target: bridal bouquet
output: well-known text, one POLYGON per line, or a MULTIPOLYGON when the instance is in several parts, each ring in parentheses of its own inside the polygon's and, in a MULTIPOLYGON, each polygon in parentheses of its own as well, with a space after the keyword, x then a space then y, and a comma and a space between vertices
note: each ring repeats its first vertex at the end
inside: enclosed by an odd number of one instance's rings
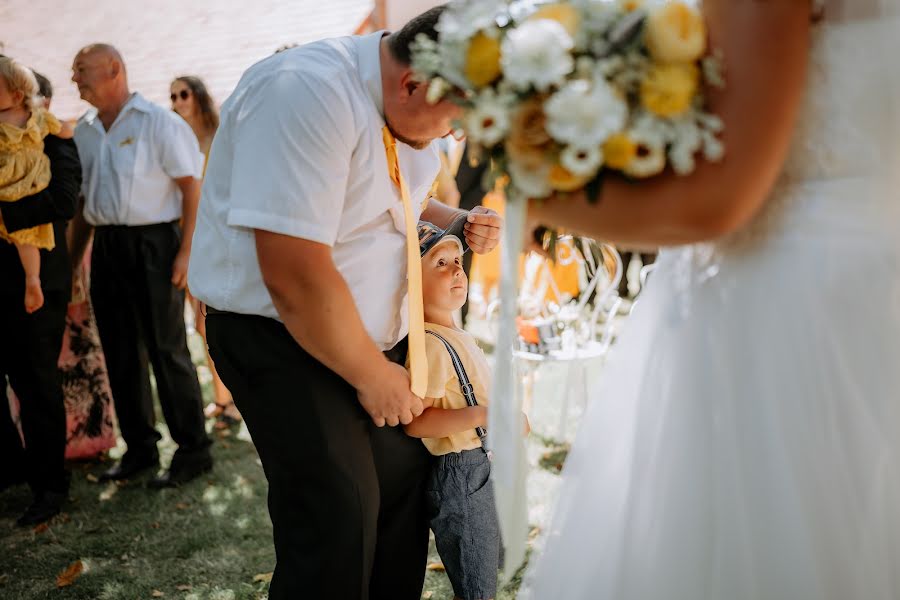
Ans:
POLYGON ((483 185, 487 191, 502 181, 507 198, 500 289, 500 314, 489 422, 489 439, 495 450, 492 471, 509 575, 524 557, 526 518, 524 483, 527 472, 521 440, 521 401, 516 392, 511 352, 516 339, 518 257, 521 247, 527 200, 585 188, 593 200, 603 173, 611 171, 636 179, 657 175, 669 167, 677 174, 690 174, 699 155, 714 162, 725 154, 719 138, 723 122, 706 110, 704 92, 711 86, 723 86, 718 59, 707 52, 707 35, 704 16, 688 2, 653 0, 565 0, 539 4, 532 0, 457 0, 449 4, 437 22, 438 40, 422 35, 412 44, 412 66, 418 77, 429 82, 428 97, 433 103, 448 96, 464 108, 459 127, 466 134, 470 157, 491 162, 483 185))
POLYGON ((487 188, 502 176, 522 197, 539 198, 584 187, 605 168, 633 178, 645 178, 661 173, 669 164, 679 175, 692 172, 698 153, 713 162, 721 158, 724 150, 716 135, 722 130, 721 120, 704 110, 704 87, 722 85, 717 59, 706 54, 707 36, 703 14, 686 2, 645 3, 638 0, 571 0, 539 5, 501 0, 464 0, 450 3, 439 21, 437 42, 422 34, 413 45, 413 68, 421 78, 430 82, 429 100, 436 101, 449 93, 465 108, 460 127, 465 132, 470 156, 490 161, 487 188))

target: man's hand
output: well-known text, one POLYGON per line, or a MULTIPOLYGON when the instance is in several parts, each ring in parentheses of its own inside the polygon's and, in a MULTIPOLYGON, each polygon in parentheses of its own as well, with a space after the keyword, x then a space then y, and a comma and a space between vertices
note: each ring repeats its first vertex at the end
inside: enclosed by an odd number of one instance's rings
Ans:
POLYGON ((381 427, 387 425, 393 427, 399 424, 408 425, 416 417, 420 416, 424 410, 423 401, 410 391, 410 380, 408 372, 400 365, 393 363, 388 363, 386 368, 382 370, 379 377, 373 378, 363 387, 357 389, 359 402, 371 417, 376 426, 381 427))
POLYGON ((503 220, 495 211, 478 205, 469 212, 468 221, 465 227, 465 233, 466 241, 474 253, 486 254, 495 248, 499 243, 503 220))
POLYGON ((171 282, 177 289, 181 290, 185 289, 187 282, 188 267, 190 255, 190 251, 182 247, 178 252, 175 258, 172 269, 172 275, 171 282))

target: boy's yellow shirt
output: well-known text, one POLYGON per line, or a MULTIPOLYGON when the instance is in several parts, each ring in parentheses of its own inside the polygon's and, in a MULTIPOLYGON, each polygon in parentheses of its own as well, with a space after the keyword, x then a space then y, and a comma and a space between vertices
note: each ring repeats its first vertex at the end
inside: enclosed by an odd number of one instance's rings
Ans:
MULTIPOLYGON (((429 371, 427 397, 436 399, 434 408, 451 409, 460 409, 468 406, 464 396, 449 353, 441 341, 430 334, 426 334, 426 353, 429 371)), ((474 391, 478 405, 488 405, 488 391, 491 385, 491 373, 485 356, 473 337, 467 332, 425 322, 425 328, 439 334, 450 343, 459 355, 474 391)), ((442 438, 424 438, 423 442, 430 453, 436 456, 478 448, 482 445, 474 428, 442 438)))

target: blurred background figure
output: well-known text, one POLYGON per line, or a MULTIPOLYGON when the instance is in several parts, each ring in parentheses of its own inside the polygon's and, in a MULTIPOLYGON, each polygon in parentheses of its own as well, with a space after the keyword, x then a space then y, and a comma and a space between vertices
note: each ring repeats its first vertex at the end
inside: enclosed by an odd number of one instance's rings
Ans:
MULTIPOLYGON (((187 121, 197 138, 200 149, 204 156, 204 175, 212 141, 219 124, 219 114, 214 102, 204 83, 198 76, 178 76, 170 85, 170 98, 174 111, 187 121)), ((240 421, 240 414, 235 406, 231 395, 221 379, 206 350, 207 363, 212 378, 214 402, 206 407, 205 416, 216 418, 216 428, 223 428, 240 421)), ((191 296, 188 289, 188 300, 192 310, 196 330, 206 342, 205 310, 198 301, 191 296)))

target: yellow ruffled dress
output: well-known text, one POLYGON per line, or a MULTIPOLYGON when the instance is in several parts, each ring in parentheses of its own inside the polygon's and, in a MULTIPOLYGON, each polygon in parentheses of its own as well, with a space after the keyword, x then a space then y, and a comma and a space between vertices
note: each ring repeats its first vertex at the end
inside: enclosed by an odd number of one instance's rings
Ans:
MULTIPOLYGON (((42 191, 49 185, 51 175, 49 158, 44 153, 44 138, 50 134, 58 134, 61 130, 61 124, 53 115, 43 109, 34 109, 24 128, 0 122, 0 202, 13 202, 42 191)), ((10 242, 31 245, 45 249, 52 249, 56 245, 52 224, 45 224, 8 234, 0 214, 0 237, 10 242)))

